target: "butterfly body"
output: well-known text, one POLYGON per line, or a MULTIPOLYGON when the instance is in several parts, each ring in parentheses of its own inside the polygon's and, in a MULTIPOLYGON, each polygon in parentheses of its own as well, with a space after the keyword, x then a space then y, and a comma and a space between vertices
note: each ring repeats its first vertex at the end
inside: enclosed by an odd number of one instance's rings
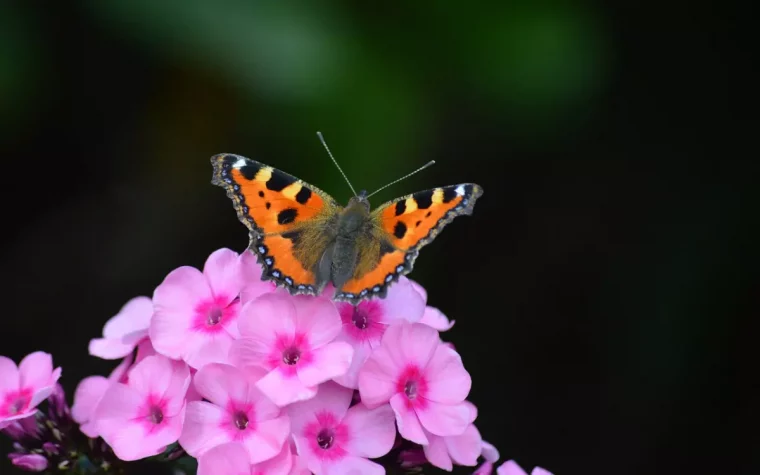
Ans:
POLYGON ((258 162, 233 154, 218 154, 211 159, 214 170, 212 183, 225 188, 235 207, 239 218, 249 229, 249 249, 256 254, 264 269, 262 277, 286 288, 293 294, 319 295, 329 283, 336 288, 334 299, 354 303, 375 296, 384 297, 389 286, 411 270, 420 248, 432 241, 444 226, 457 216, 471 213, 476 200, 483 190, 476 184, 462 184, 422 191, 386 203, 372 211, 365 191, 351 198, 346 206, 342 207, 326 193, 288 174, 258 162))

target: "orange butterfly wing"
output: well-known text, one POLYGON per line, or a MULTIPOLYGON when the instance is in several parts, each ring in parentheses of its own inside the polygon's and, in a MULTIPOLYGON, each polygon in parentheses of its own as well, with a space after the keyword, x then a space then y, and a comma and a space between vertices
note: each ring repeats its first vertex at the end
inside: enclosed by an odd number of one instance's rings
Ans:
POLYGON ((240 221, 248 227, 250 236, 249 249, 257 254, 259 263, 264 267, 263 279, 272 281, 287 288, 293 294, 318 294, 321 290, 317 286, 314 268, 329 243, 329 239, 321 230, 342 209, 330 196, 318 189, 284 172, 247 158, 232 154, 220 154, 210 158, 214 169, 212 183, 224 188, 232 200, 240 221))
POLYGON ((460 184, 418 192, 386 203, 374 211, 371 218, 375 226, 375 230, 371 239, 359 243, 359 255, 357 267, 353 277, 336 293, 335 299, 356 302, 370 295, 385 296, 388 286, 400 276, 411 272, 420 248, 433 241, 440 231, 457 216, 472 214, 476 200, 482 195, 482 188, 475 184, 460 184))

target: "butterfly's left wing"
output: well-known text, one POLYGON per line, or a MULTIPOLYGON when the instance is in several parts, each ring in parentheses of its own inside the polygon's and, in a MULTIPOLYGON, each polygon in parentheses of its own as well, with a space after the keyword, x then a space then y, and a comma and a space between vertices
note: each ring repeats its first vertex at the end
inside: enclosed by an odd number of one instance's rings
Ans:
POLYGON ((385 203, 374 211, 371 216, 373 230, 371 234, 361 237, 358 241, 359 254, 354 275, 336 292, 335 299, 355 302, 372 295, 385 296, 388 286, 402 275, 411 272, 419 250, 434 239, 443 228, 457 216, 471 215, 476 201, 482 194, 482 188, 474 183, 448 186, 419 192, 385 203))
POLYGON ((214 168, 212 183, 225 188, 234 205, 240 220, 250 231, 249 249, 257 255, 264 269, 262 279, 272 281, 287 288, 292 294, 319 294, 326 283, 318 281, 315 270, 318 262, 331 240, 330 230, 341 208, 330 196, 318 189, 284 172, 256 161, 235 154, 220 154, 210 158, 214 168))

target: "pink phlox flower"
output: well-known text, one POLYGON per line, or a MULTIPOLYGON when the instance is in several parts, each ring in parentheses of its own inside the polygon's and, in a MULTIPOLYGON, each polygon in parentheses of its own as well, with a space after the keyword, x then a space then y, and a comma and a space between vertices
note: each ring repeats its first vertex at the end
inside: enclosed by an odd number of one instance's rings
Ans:
MULTIPOLYGON (((497 475, 528 475, 526 471, 521 468, 514 460, 510 460, 499 466, 496 471, 497 475)), ((531 471, 531 475, 552 475, 552 473, 540 467, 536 467, 531 471)))
POLYGON ((284 444, 281 451, 275 456, 261 463, 252 465, 249 460, 248 453, 245 447, 239 443, 229 442, 215 447, 202 454, 199 459, 197 475, 289 475, 294 474, 293 470, 295 455, 291 452, 290 444, 284 444))
POLYGON ((127 372, 132 364, 133 357, 130 353, 110 374, 107 378, 99 375, 86 377, 80 381, 76 388, 74 395, 74 402, 71 409, 72 419, 80 425, 80 430, 89 437, 94 438, 98 436, 98 432, 96 420, 92 417, 95 409, 110 385, 120 382, 124 383, 127 379, 127 372))
POLYGON ((441 342, 437 331, 424 324, 398 324, 390 326, 384 336, 380 347, 375 350, 366 362, 359 374, 359 390, 363 403, 372 408, 389 402, 395 413, 399 432, 405 438, 421 445, 429 444, 424 430, 439 436, 450 436, 461 435, 477 415, 471 404, 465 401, 471 387, 471 379, 458 354, 441 342))
MULTIPOLYGON (((253 375, 255 369, 249 369, 247 373, 230 365, 212 363, 201 368, 194 377, 194 384, 199 394, 208 401, 194 401, 188 403, 184 428, 179 440, 180 444, 188 453, 196 458, 217 446, 231 442, 240 443, 247 451, 249 463, 254 464, 270 459, 280 453, 290 433, 290 425, 288 417, 256 388, 257 377, 253 375)), ((258 370, 258 378, 265 374, 263 370, 258 370)))
POLYGON ((157 352, 173 359, 181 359, 197 370, 207 363, 216 362, 226 363, 229 350, 233 340, 238 336, 237 321, 240 305, 238 297, 243 285, 240 269, 240 258, 237 253, 228 249, 219 249, 209 256, 202 272, 193 267, 184 266, 172 271, 154 291, 153 300, 155 312, 150 324, 149 334, 154 347, 157 352))
POLYGON ((397 283, 389 288, 386 298, 382 299, 376 298, 361 301, 357 306, 343 302, 336 303, 342 320, 342 330, 335 341, 344 341, 350 344, 355 349, 351 365, 345 374, 336 378, 336 382, 350 388, 357 388, 359 371, 373 349, 379 346, 383 335, 390 324, 401 321, 414 323, 421 319, 425 310, 425 301, 406 277, 401 277, 397 283))
POLYGON ((129 371, 128 384, 118 383, 110 385, 96 407, 93 417, 96 422, 100 436, 109 444, 118 458, 128 461, 155 455, 163 451, 166 446, 177 441, 182 430, 186 408, 185 396, 191 380, 189 369, 184 362, 171 360, 161 355, 147 357, 129 371))
POLYGON ((314 398, 293 404, 287 408, 290 415, 294 441, 298 451, 310 471, 317 475, 340 475, 354 473, 358 474, 381 475, 386 472, 382 466, 367 459, 381 457, 392 449, 396 435, 393 412, 387 404, 371 409, 360 403, 349 408, 352 398, 352 390, 330 381, 319 386, 318 393, 314 398))
POLYGON ((114 359, 123 358, 132 352, 139 343, 148 337, 148 331, 153 311, 153 303, 149 297, 140 296, 129 300, 116 315, 107 321, 103 329, 103 338, 92 339, 89 344, 89 354, 105 359, 114 359))
POLYGON ((481 435, 474 424, 470 424, 461 435, 441 437, 425 431, 425 434, 429 441, 428 445, 423 446, 424 453, 428 461, 433 465, 444 470, 451 471, 454 464, 464 466, 476 466, 479 458, 482 452, 483 443, 481 435))
POLYGON ((240 301, 242 305, 255 299, 265 294, 275 292, 288 292, 284 289, 278 289, 274 282, 262 280, 263 268, 257 261, 257 257, 251 250, 245 250, 240 257, 240 268, 243 284, 240 294, 240 301))
POLYGON ((277 292, 266 294, 245 304, 241 310, 241 317, 238 324, 241 338, 233 344, 230 359, 239 367, 258 366, 264 368, 268 373, 255 384, 266 396, 280 406, 313 397, 317 391, 317 385, 330 379, 344 374, 350 365, 353 351, 349 343, 333 341, 340 331, 341 323, 339 313, 331 301, 320 297, 292 296, 277 292))
POLYGON ((35 414, 37 406, 51 395, 61 374, 61 367, 53 369, 52 355, 38 351, 30 354, 23 358, 18 366, 9 358, 0 355, 0 429, 4 428, 13 421, 25 418, 35 414))

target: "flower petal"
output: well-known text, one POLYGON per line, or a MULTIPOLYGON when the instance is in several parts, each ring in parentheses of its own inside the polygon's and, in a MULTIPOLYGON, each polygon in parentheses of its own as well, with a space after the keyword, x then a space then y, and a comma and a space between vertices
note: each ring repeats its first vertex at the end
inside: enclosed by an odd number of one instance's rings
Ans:
POLYGON ((367 458, 376 458, 385 455, 392 449, 396 437, 395 416, 390 405, 383 405, 374 409, 369 409, 364 405, 360 403, 350 408, 342 421, 348 427, 349 439, 342 447, 351 454, 367 458))
POLYGON ((216 475, 220 474, 237 475, 251 475, 251 470, 247 452, 241 444, 232 442, 217 446, 209 450, 199 458, 198 463, 197 475, 216 475))
POLYGON ((345 374, 351 363, 353 353, 353 349, 350 344, 343 342, 331 342, 311 352, 311 362, 296 365, 298 377, 306 386, 314 386, 335 377, 345 374))
POLYGON ((423 299, 423 301, 427 302, 428 295, 426 290, 422 285, 415 281, 411 279, 409 279, 410 284, 412 285, 414 289, 418 292, 423 299))
POLYGON ((313 398, 296 403, 287 407, 287 411, 290 418, 291 430, 294 435, 302 435, 305 426, 311 422, 317 421, 315 414, 329 412, 336 421, 342 420, 346 415, 353 396, 353 390, 341 386, 333 382, 326 382, 318 387, 317 393, 313 398))
POLYGON ((243 442, 248 452, 250 464, 259 463, 272 458, 280 453, 290 434, 290 423, 287 416, 283 416, 278 418, 264 421, 257 423, 256 430, 245 438, 243 442))
POLYGON ((417 291, 408 278, 402 276, 397 283, 389 288, 386 298, 376 300, 382 309, 382 322, 389 323, 400 320, 406 321, 411 323, 418 322, 423 316, 425 309, 425 300, 421 294, 417 291))
POLYGON ((403 367, 412 364, 424 369, 440 343, 440 338, 438 332, 424 324, 416 323, 412 324, 406 323, 398 323, 389 326, 382 339, 382 346, 388 348, 390 356, 396 363, 396 367, 403 367))
POLYGON ((71 412, 73 420, 80 424, 84 423, 90 420, 92 414, 110 384, 109 380, 102 376, 92 376, 82 379, 76 388, 74 396, 74 402, 71 408, 71 412))
POLYGON ((238 322, 239 331, 242 338, 255 340, 272 346, 278 335, 291 338, 295 335, 296 315, 296 308, 292 300, 293 297, 279 293, 270 293, 262 296, 253 301, 247 303, 241 307, 238 322))
MULTIPOLYGON (((90 339, 88 347, 89 354, 107 360, 122 358, 131 353, 135 345, 124 343, 120 340, 103 338, 90 339)), ((145 336, 149 333, 146 331, 145 336)))
POLYGON ((333 463, 322 463, 326 471, 322 472, 326 475, 386 475, 385 467, 364 458, 353 456, 346 456, 333 463))
POLYGON ((282 407, 295 402, 305 400, 314 396, 317 392, 316 386, 310 387, 305 386, 296 375, 285 375, 278 367, 270 372, 256 383, 256 387, 265 395, 277 405, 282 407))
POLYGON ((306 335, 311 348, 318 348, 332 341, 340 332, 342 325, 340 315, 333 302, 324 298, 305 296, 297 296, 293 298, 297 309, 296 331, 306 335))
POLYGON ((175 415, 179 408, 176 401, 183 401, 191 380, 189 370, 186 364, 180 361, 174 361, 159 355, 146 357, 129 372, 129 386, 144 395, 156 394, 160 396, 162 400, 169 402, 172 407, 167 407, 165 415, 175 415))
POLYGON ((224 364, 213 363, 205 366, 196 373, 193 379, 193 384, 200 395, 220 407, 226 407, 230 400, 242 403, 247 402, 249 387, 247 379, 241 370, 230 365, 224 364))
POLYGON ((528 475, 514 460, 509 460, 497 468, 497 475, 528 475))
POLYGON ((419 322, 429 326, 441 332, 448 331, 454 326, 455 322, 454 320, 449 321, 449 319, 437 308, 428 306, 426 307, 422 318, 419 322))
POLYGON ((421 445, 427 445, 429 442, 425 434, 415 411, 407 407, 405 397, 401 394, 397 394, 390 398, 390 404, 394 412, 398 429, 400 435, 406 439, 421 445))
POLYGON ((295 456, 291 450, 289 442, 286 442, 279 454, 272 458, 251 467, 251 473, 258 475, 300 475, 300 472, 290 472, 294 468, 295 456))
POLYGON ((423 449, 426 459, 433 465, 444 470, 449 471, 453 470, 453 462, 448 451, 443 437, 436 436, 430 433, 426 434, 429 441, 429 445, 424 445, 423 449))
POLYGON ((161 284, 155 289, 153 297, 154 313, 165 313, 169 311, 183 313, 191 315, 199 301, 211 300, 213 296, 212 291, 204 274, 196 268, 188 266, 182 266, 169 273, 161 284))
POLYGON ((461 435, 472 421, 472 414, 471 407, 464 403, 453 405, 443 404, 427 400, 424 408, 416 408, 417 417, 424 428, 435 435, 444 436, 461 435))
POLYGON ((540 467, 536 467, 532 470, 531 475, 554 475, 550 472, 540 467))
POLYGON ((179 440, 180 444, 188 454, 197 458, 209 450, 219 445, 224 444, 233 440, 223 426, 230 423, 229 417, 226 411, 215 405, 204 401, 192 401, 187 404, 184 425, 179 440))
POLYGON ((456 404, 462 402, 467 396, 471 388, 471 377, 464 367, 460 355, 452 349, 444 345, 439 345, 425 370, 425 374, 428 385, 428 390, 425 397, 430 400, 447 404, 456 404))
POLYGON ((53 369, 52 356, 48 353, 38 351, 30 354, 23 358, 19 365, 19 384, 21 388, 29 388, 35 390, 39 390, 46 387, 52 386, 55 382, 53 378, 53 369))
POLYGON ((238 254, 230 249, 222 248, 212 253, 205 262, 203 273, 206 278, 214 296, 217 298, 223 297, 222 303, 226 305, 233 301, 239 294, 243 284, 238 254))
POLYGON ((210 363, 230 363, 229 356, 233 341, 232 337, 227 332, 220 332, 215 334, 207 334, 200 338, 201 344, 190 351, 183 352, 183 359, 187 362, 189 366, 195 369, 199 369, 210 363))
POLYGON ((456 436, 452 436, 443 438, 449 454, 456 464, 463 466, 476 466, 478 459, 481 454, 483 441, 481 436, 475 425, 471 424, 465 429, 463 434, 456 436))
POLYGON ((0 395, 10 391, 16 391, 20 389, 20 377, 18 368, 14 361, 4 356, 0 356, 0 395))
POLYGON ((252 301, 265 294, 277 291, 277 287, 273 282, 262 280, 263 268, 257 261, 258 257, 251 251, 247 249, 240 255, 240 269, 243 282, 243 286, 240 293, 240 300, 242 304, 252 301))
POLYGON ((249 338, 243 338, 232 342, 228 356, 230 364, 240 368, 259 367, 265 367, 269 368, 268 357, 272 351, 273 342, 266 342, 261 340, 249 338))
POLYGON ((343 375, 334 378, 334 381, 346 387, 358 389, 358 380, 359 372, 372 352, 371 346, 366 342, 358 342, 353 346, 354 350, 353 355, 351 359, 351 363, 349 367, 343 375))
POLYGON ((396 393, 396 380, 400 373, 400 369, 395 360, 391 357, 389 348, 383 345, 375 350, 365 362, 358 375, 358 387, 361 397, 363 403, 369 407, 375 407, 390 400, 392 396, 396 393))
POLYGON ((103 335, 106 339, 117 340, 136 332, 146 331, 148 329, 150 320, 153 313, 153 304, 150 298, 145 296, 140 296, 131 299, 123 306, 117 314, 106 322, 103 329, 103 335))

